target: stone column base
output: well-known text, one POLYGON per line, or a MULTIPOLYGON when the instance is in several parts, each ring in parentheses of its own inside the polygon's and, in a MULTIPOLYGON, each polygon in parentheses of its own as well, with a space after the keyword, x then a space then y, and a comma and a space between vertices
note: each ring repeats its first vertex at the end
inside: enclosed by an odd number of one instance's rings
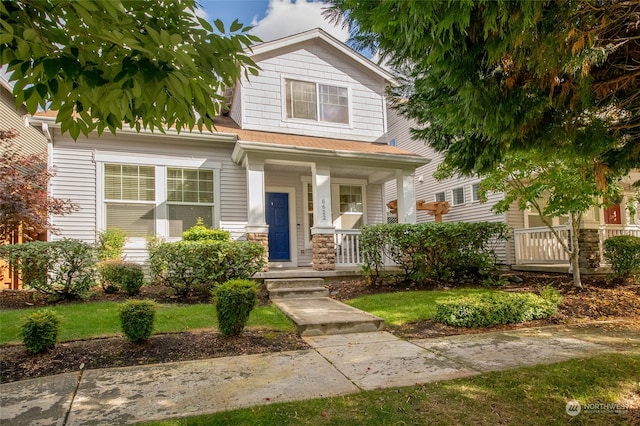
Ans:
POLYGON ((334 239, 334 234, 312 234, 313 257, 312 266, 314 270, 319 271, 335 270, 336 259, 334 239))
POLYGON ((580 229, 578 238, 579 242, 579 260, 580 268, 591 269, 599 268, 600 264, 599 231, 598 229, 580 229))
POLYGON ((265 251, 264 257, 265 261, 265 265, 260 272, 266 272, 269 270, 268 261, 268 233, 246 233, 247 241, 255 242, 259 243, 264 247, 265 251))

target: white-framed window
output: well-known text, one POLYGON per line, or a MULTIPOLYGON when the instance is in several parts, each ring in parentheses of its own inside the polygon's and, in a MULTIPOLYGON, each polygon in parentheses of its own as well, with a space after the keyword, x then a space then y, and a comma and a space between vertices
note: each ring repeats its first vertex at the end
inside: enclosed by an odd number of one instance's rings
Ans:
MULTIPOLYGON (((332 211, 332 219, 334 226, 339 229, 361 229, 365 223, 366 209, 366 185, 363 181, 352 179, 332 179, 334 183, 331 185, 332 211)), ((309 177, 303 177, 303 202, 305 210, 304 223, 305 231, 304 235, 305 245, 307 248, 311 247, 311 227, 313 227, 314 221, 313 189, 309 177)))
POLYGON ((452 189, 451 194, 452 192, 452 205, 461 205, 465 203, 464 188, 465 187, 460 187, 452 189))
POLYGON ((171 240, 179 239, 183 231, 194 225, 198 218, 202 218, 205 225, 212 227, 219 227, 220 193, 219 187, 221 163, 203 158, 184 158, 169 156, 128 156, 124 153, 109 153, 97 152, 95 156, 98 167, 99 185, 97 195, 98 208, 97 215, 98 229, 120 228, 126 232, 132 247, 143 243, 146 236, 157 236, 171 240), (126 157, 131 163, 120 162, 126 157))
POLYGON ((481 201, 480 192, 480 185, 481 184, 477 183, 471 185, 471 198, 472 202, 477 202, 481 201))
POLYGON ((342 124, 349 124, 350 120, 349 113, 349 92, 348 88, 326 84, 289 79, 284 79, 285 87, 286 117, 289 119, 299 119, 342 124))
POLYGON ((169 227, 169 238, 180 238, 183 232, 196 224, 198 217, 202 219, 204 226, 213 227, 214 188, 214 171, 209 169, 175 168, 167 167, 167 199, 169 227))
POLYGON ((155 167, 151 166, 116 164, 104 164, 104 196, 106 229, 117 228, 121 229, 133 237, 142 237, 156 234, 156 202, 155 179, 155 167))
POLYGON ((446 200, 445 193, 446 192, 437 192, 434 197, 435 201, 440 202, 444 201, 446 200))

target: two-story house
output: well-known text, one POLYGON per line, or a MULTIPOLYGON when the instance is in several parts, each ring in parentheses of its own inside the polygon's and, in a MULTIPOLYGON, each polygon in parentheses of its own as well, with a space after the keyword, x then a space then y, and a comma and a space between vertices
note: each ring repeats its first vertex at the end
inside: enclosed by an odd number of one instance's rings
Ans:
POLYGON ((141 262, 146 260, 145 237, 156 236, 169 240, 177 239, 200 218, 209 226, 230 230, 233 238, 259 241, 268 247, 270 266, 312 266, 317 270, 330 270, 338 266, 359 264, 358 233, 363 224, 383 223, 386 219, 384 184, 390 180, 398 188, 399 222, 415 222, 414 170, 430 161, 424 157, 388 144, 385 88, 395 82, 390 74, 321 30, 317 29, 255 46, 252 59, 262 68, 259 76, 241 80, 233 90, 228 114, 217 119, 216 132, 192 133, 167 130, 166 134, 123 130, 116 134, 91 135, 74 141, 55 124, 55 113, 43 113, 31 118, 31 124, 48 128, 50 161, 57 171, 50 188, 54 196, 71 199, 80 209, 67 216, 53 218, 53 224, 62 232, 50 238, 68 237, 93 242, 98 231, 119 227, 129 235, 124 253, 128 259, 141 262))

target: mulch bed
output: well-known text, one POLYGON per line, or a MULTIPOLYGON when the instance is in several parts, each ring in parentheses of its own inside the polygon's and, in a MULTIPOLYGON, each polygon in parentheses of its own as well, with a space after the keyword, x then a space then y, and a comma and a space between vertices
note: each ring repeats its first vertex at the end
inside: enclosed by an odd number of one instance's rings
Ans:
MULTIPOLYGON (((305 349, 309 346, 295 334, 267 330, 247 329, 240 337, 226 338, 214 331, 190 332, 155 335, 145 344, 131 344, 123 337, 117 337, 60 343, 51 351, 37 355, 29 355, 21 345, 0 345, 0 382, 7 382, 80 370, 86 368, 102 368, 128 366, 229 356, 305 349)), ((555 324, 562 324, 598 320, 622 319, 640 324, 640 286, 636 283, 625 283, 616 286, 602 278, 585 277, 583 289, 573 288, 570 276, 563 274, 551 274, 519 273, 517 281, 501 289, 508 291, 537 291, 549 284, 563 294, 564 298, 557 314, 550 319, 522 324, 497 327, 469 329, 446 326, 430 320, 412 323, 397 327, 389 327, 389 331, 403 338, 426 338, 555 324)), ((345 300, 364 295, 394 291, 412 291, 439 288, 447 288, 447 284, 432 282, 408 285, 388 283, 372 286, 361 280, 328 283, 331 296, 339 300, 345 300)), ((42 296, 28 291, 1 291, 0 296, 0 309, 24 308, 29 306, 40 307, 52 304, 42 296)), ((177 299, 163 287, 145 287, 139 298, 147 298, 163 303, 209 303, 210 296, 205 293, 198 293, 187 299, 177 299)), ((107 295, 97 290, 88 300, 126 300, 127 296, 116 294, 107 295)), ((264 290, 260 295, 261 303, 269 303, 264 290)))

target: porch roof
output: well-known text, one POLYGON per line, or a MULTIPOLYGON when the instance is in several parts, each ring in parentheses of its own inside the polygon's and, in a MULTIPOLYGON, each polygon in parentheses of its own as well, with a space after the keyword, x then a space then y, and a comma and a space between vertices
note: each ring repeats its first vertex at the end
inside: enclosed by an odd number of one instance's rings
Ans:
POLYGON ((310 154, 318 156, 323 156, 377 160, 390 160, 400 163, 415 165, 426 165, 430 160, 415 153, 381 143, 374 143, 297 135, 241 129, 233 120, 223 117, 216 120, 215 124, 217 132, 237 134, 238 140, 234 154, 234 161, 240 161, 243 153, 249 151, 272 152, 295 152, 301 154, 310 154))

